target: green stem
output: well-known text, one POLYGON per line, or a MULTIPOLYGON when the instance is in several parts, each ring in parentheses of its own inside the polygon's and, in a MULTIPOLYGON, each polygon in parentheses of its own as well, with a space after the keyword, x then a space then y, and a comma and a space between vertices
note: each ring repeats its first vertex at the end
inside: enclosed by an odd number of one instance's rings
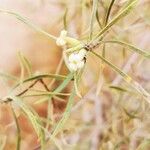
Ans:
POLYGON ((104 24, 107 25, 109 19, 110 13, 112 9, 113 3, 114 5, 115 0, 112 0, 109 6, 106 16, 104 24))
POLYGON ((20 150, 21 144, 21 137, 19 124, 17 118, 16 114, 15 113, 13 107, 12 109, 12 105, 11 108, 14 118, 17 129, 17 143, 16 150, 20 150))

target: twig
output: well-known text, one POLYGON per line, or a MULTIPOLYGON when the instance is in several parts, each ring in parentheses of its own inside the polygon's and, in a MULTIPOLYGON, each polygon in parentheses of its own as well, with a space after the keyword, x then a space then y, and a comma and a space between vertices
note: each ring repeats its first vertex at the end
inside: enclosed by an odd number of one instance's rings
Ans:
POLYGON ((26 89, 20 93, 15 96, 20 96, 24 94, 36 84, 39 80, 40 79, 36 80, 34 81, 36 82, 34 82, 26 89))
POLYGON ((44 81, 42 80, 44 79, 41 79, 39 80, 42 85, 43 85, 46 90, 46 91, 50 91, 48 87, 44 81))

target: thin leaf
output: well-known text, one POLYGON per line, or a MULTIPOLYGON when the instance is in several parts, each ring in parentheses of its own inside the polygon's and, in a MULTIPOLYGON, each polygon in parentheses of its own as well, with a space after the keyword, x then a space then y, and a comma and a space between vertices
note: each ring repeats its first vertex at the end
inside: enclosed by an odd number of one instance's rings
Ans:
POLYGON ((94 18, 96 17, 96 13, 98 4, 98 0, 93 0, 92 14, 91 16, 90 27, 90 32, 89 39, 92 40, 93 32, 94 18))
POLYGON ((32 68, 30 63, 24 55, 20 52, 19 51, 19 55, 22 63, 24 67, 28 73, 29 76, 32 76, 32 68))
POLYGON ((34 24, 29 21, 29 20, 18 13, 13 11, 6 10, 2 9, 0 9, 0 12, 12 15, 16 17, 16 18, 24 23, 33 29, 41 34, 46 36, 51 39, 56 40, 56 37, 50 34, 38 27, 34 24))
POLYGON ((75 89, 73 88, 71 95, 69 99, 64 113, 63 116, 60 121, 59 121, 54 129, 50 138, 54 138, 61 130, 64 126, 70 115, 74 100, 75 94, 75 89))
POLYGON ((9 74, 2 72, 0 72, 0 77, 8 79, 8 80, 12 80, 17 81, 18 79, 18 78, 9 74))
POLYGON ((20 82, 22 85, 22 81, 24 80, 25 75, 25 71, 24 64, 21 57, 20 53, 18 53, 18 56, 17 54, 19 61, 21 70, 20 77, 20 82))
MULTIPOLYGON (((62 75, 52 74, 43 74, 41 75, 36 75, 32 77, 30 77, 28 78, 23 80, 22 83, 25 83, 30 82, 34 80, 37 80, 45 78, 55 78, 57 80, 62 80, 66 79, 66 76, 62 75)), ((20 87, 20 83, 17 83, 13 88, 12 90, 16 89, 19 85, 20 87)))
POLYGON ((81 78, 82 70, 74 74, 74 85, 76 93, 77 96, 81 98, 82 98, 82 96, 78 88, 78 85, 81 78))
POLYGON ((100 33, 97 34, 94 39, 99 41, 101 39, 101 35, 102 35, 107 31, 108 31, 110 27, 111 27, 116 23, 130 12, 135 6, 138 1, 139 0, 133 0, 128 6, 127 4, 127 8, 126 6, 122 11, 118 13, 118 15, 111 20, 100 32, 100 33))
POLYGON ((24 83, 27 82, 39 79, 46 78, 55 78, 57 80, 62 80, 66 79, 66 76, 62 75, 54 74, 41 74, 43 75, 38 75, 28 78, 23 81, 24 83))
POLYGON ((127 92, 128 90, 119 86, 115 86, 111 85, 110 87, 109 85, 109 88, 114 89, 121 92, 127 92))
POLYGON ((150 53, 147 52, 132 45, 122 41, 115 40, 112 40, 108 41, 103 41, 101 42, 108 43, 114 43, 119 44, 125 47, 130 49, 131 50, 135 51, 135 52, 140 54, 141 55, 145 57, 150 58, 150 53))
POLYGON ((109 19, 110 13, 112 9, 113 3, 114 5, 115 0, 112 0, 109 6, 108 11, 107 11, 105 20, 104 24, 107 25, 109 19))
POLYGON ((97 8, 96 15, 96 19, 100 28, 101 30, 102 28, 102 24, 99 18, 99 13, 97 8))
POLYGON ((150 95, 140 84, 133 80, 130 76, 123 72, 117 67, 103 57, 99 55, 93 51, 90 52, 99 58, 104 62, 109 65, 112 69, 121 75, 125 81, 137 91, 149 104, 150 102, 150 95))
POLYGON ((67 20, 68 8, 66 7, 63 18, 64 29, 67 29, 67 20))
POLYGON ((15 113, 13 108, 11 107, 14 118, 17 129, 17 143, 16 150, 20 150, 21 146, 21 136, 20 129, 17 117, 15 113))
POLYGON ((14 104, 20 107, 23 111, 32 124, 34 129, 36 132, 40 140, 41 145, 41 149, 44 150, 45 140, 45 134, 42 128, 41 129, 42 123, 42 122, 40 118, 36 112, 29 106, 25 103, 19 98, 15 96, 10 96, 9 98, 13 100, 14 104))
POLYGON ((61 96, 70 96, 70 93, 63 93, 49 92, 40 92, 42 93, 34 94, 30 94, 22 96, 22 98, 28 97, 32 97, 45 96, 52 96, 56 95, 61 96))
POLYGON ((51 99, 55 94, 61 92, 69 83, 73 78, 74 74, 75 73, 72 73, 68 74, 68 75, 64 81, 53 91, 53 96, 49 96, 49 99, 45 99, 39 100, 35 103, 38 104, 44 102, 51 99))

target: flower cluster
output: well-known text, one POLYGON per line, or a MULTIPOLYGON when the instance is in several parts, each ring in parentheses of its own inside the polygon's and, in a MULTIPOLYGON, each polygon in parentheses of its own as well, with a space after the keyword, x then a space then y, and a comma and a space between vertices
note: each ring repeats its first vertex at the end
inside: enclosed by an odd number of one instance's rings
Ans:
POLYGON ((81 49, 78 53, 76 52, 73 53, 69 55, 68 62, 68 66, 71 72, 72 71, 77 71, 79 69, 83 68, 85 63, 85 60, 84 59, 86 55, 87 51, 85 49, 81 49))
POLYGON ((76 52, 72 51, 71 50, 71 54, 69 54, 69 57, 67 54, 67 60, 65 61, 67 66, 69 70, 73 72, 74 70, 74 72, 84 67, 85 61, 85 59, 84 59, 87 53, 88 52, 84 49, 79 47, 81 47, 81 42, 73 38, 67 36, 67 31, 63 30, 62 32, 61 30, 60 36, 57 38, 56 43, 59 46, 64 46, 68 44, 71 45, 73 51, 74 49, 75 51, 76 52))

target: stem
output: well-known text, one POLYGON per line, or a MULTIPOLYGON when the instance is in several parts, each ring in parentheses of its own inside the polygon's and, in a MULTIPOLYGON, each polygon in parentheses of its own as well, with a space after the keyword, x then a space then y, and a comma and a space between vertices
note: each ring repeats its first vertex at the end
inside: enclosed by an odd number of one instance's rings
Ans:
POLYGON ((17 129, 17 143, 16 150, 20 150, 21 144, 21 136, 19 124, 17 118, 17 117, 12 106, 11 107, 11 108, 14 118, 17 129))
POLYGON ((36 81, 32 83, 29 87, 20 93, 15 96, 20 96, 24 94, 36 84, 39 80, 36 80, 36 81))
POLYGON ((114 5, 115 0, 112 0, 108 9, 105 20, 104 24, 107 25, 109 19, 110 13, 112 9, 113 3, 114 5))

